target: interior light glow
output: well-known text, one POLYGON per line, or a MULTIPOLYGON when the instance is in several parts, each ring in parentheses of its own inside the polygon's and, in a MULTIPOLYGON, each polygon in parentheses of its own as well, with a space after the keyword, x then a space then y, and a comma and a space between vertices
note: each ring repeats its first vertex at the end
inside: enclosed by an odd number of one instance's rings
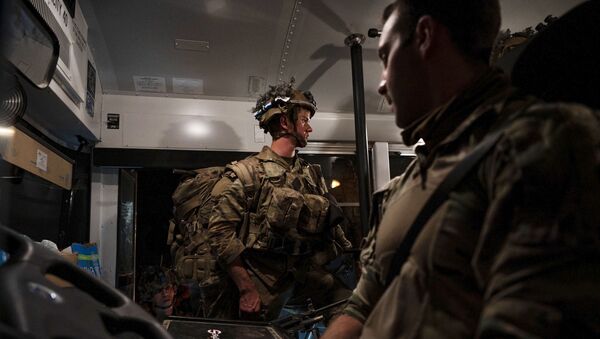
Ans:
POLYGON ((188 136, 195 137, 202 137, 206 136, 210 134, 209 129, 207 125, 199 122, 190 122, 192 123, 188 123, 185 127, 185 131, 188 136))
POLYGON ((335 179, 333 179, 331 183, 331 188, 333 189, 337 187, 341 186, 341 185, 340 181, 339 181, 335 179))
POLYGON ((14 134, 15 133, 14 128, 10 127, 0 127, 0 137, 12 137, 14 134))

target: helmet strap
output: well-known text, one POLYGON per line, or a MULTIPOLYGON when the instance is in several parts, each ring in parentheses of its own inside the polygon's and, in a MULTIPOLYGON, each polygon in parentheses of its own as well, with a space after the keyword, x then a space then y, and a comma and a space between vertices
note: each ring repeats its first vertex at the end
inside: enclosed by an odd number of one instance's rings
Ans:
POLYGON ((281 138, 285 136, 289 136, 296 140, 296 147, 300 147, 301 148, 306 146, 307 145, 306 141, 302 139, 298 136, 297 132, 281 131, 275 136, 273 136, 273 139, 277 139, 281 138))
POLYGON ((296 130, 296 122, 292 121, 291 117, 289 115, 285 114, 286 119, 290 125, 294 127, 291 129, 293 130, 289 131, 289 124, 288 126, 288 130, 284 130, 278 131, 280 132, 273 136, 274 140, 288 135, 292 137, 295 141, 296 147, 300 147, 301 148, 306 146, 307 144, 306 140, 305 140, 299 136, 296 130))

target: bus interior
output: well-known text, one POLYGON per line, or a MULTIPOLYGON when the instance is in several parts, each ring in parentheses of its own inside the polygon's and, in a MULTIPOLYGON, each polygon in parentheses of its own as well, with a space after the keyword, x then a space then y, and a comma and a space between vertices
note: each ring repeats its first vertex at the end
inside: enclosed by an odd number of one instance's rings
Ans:
MULTIPOLYGON (((0 16, 2 44, 0 138, 0 225, 12 232, 0 241, 0 248, 9 253, 17 233, 34 242, 51 241, 59 251, 76 244, 94 245, 98 270, 94 279, 101 281, 106 291, 113 289, 130 301, 114 309, 133 309, 141 272, 145 267, 162 265, 168 250, 166 242, 173 205, 171 196, 181 179, 181 171, 223 165, 257 152, 271 141, 251 115, 257 97, 273 84, 294 79, 298 88, 312 91, 319 109, 311 122, 313 130, 307 147, 298 150, 301 158, 321 166, 326 183, 345 213, 344 229, 356 254, 367 231, 370 195, 395 176, 401 175, 415 156, 413 147, 404 145, 390 105, 377 92, 382 69, 377 50, 382 11, 389 1, 331 0, 44 0, 2 0, 0 16)), ((585 1, 582 0, 501 0, 503 38, 525 39, 585 1)), ((497 64, 509 73, 521 49, 520 42, 498 53, 497 64)), ((158 328, 140 331, 142 337, 166 335, 158 328)), ((100 292, 99 299, 117 298, 100 292)))

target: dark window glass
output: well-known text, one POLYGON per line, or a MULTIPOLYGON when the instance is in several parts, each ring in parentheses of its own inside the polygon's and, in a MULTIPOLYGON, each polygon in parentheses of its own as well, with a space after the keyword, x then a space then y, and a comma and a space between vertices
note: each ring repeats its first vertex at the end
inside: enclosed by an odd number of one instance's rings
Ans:
POLYGON ((360 225, 359 192, 358 176, 357 173, 358 167, 355 155, 302 155, 301 157, 311 163, 321 165, 322 172, 329 190, 336 199, 344 212, 347 220, 342 226, 348 238, 357 249, 363 236, 360 225))
POLYGON ((412 161, 416 157, 412 156, 402 155, 395 153, 390 153, 389 161, 390 163, 390 179, 400 175, 404 173, 408 166, 412 161))

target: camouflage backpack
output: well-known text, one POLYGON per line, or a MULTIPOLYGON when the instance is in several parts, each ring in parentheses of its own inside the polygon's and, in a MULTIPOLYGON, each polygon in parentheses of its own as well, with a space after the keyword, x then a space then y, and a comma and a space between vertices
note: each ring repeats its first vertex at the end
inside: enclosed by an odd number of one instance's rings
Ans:
MULTIPOLYGON (((215 199, 211 193, 216 184, 228 170, 232 170, 242 182, 247 195, 251 200, 253 191, 259 184, 260 180, 254 176, 254 167, 259 163, 251 158, 237 162, 233 162, 224 167, 210 167, 191 171, 176 188, 172 196, 173 204, 173 217, 170 221, 167 243, 170 247, 170 251, 173 267, 179 279, 186 280, 195 280, 202 286, 210 285, 219 281, 221 272, 217 267, 216 254, 210 245, 207 233, 207 228, 211 212, 215 204, 215 199)), ((247 227, 247 213, 245 213, 242 228, 247 227)))

